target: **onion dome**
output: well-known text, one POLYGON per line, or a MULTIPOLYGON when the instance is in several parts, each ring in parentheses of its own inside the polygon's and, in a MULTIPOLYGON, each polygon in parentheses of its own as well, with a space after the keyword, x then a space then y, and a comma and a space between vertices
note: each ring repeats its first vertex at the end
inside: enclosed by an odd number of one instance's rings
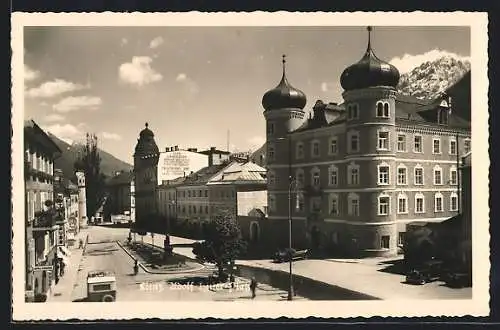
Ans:
POLYGON ((283 73, 282 78, 280 82, 275 88, 268 91, 264 94, 262 100, 262 104, 265 110, 279 109, 288 108, 303 109, 305 106, 307 101, 306 96, 303 92, 298 89, 294 88, 288 81, 286 77, 285 71, 286 55, 283 55, 283 73))
POLYGON ((341 85, 345 91, 359 89, 377 86, 381 86, 396 87, 399 81, 400 73, 396 67, 379 59, 374 53, 371 47, 371 35, 372 27, 368 27, 368 44, 366 52, 360 61, 346 68, 343 72, 340 78, 341 85))
POLYGON ((134 156, 136 156, 142 159, 157 159, 159 155, 159 149, 154 140, 154 134, 148 127, 148 123, 145 124, 146 127, 140 132, 138 141, 135 148, 135 152, 134 156))

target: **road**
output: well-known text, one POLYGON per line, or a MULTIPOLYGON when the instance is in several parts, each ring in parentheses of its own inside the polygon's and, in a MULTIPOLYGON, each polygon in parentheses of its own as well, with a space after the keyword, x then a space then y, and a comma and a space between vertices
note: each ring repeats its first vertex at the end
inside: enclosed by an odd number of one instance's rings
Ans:
MULTIPOLYGON (((71 296, 71 301, 85 301, 86 293, 86 277, 88 272, 92 270, 110 270, 114 272, 117 280, 117 301, 188 301, 211 300, 228 301, 251 298, 247 280, 238 279, 237 286, 233 289, 221 285, 212 287, 181 284, 174 284, 178 281, 193 277, 205 277, 213 272, 213 269, 206 268, 189 273, 177 274, 150 274, 141 269, 137 275, 133 275, 133 259, 116 243, 116 239, 123 242, 128 235, 128 229, 91 226, 89 230, 89 242, 82 257, 71 296)), ((259 293, 255 300, 281 300, 286 293, 282 290, 262 284, 259 288, 259 293)))

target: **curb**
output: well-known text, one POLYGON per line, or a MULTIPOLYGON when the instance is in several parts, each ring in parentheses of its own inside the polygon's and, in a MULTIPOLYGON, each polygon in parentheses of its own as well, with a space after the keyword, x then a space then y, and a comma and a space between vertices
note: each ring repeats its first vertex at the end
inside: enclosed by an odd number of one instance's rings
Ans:
MULTIPOLYGON (((150 274, 161 275, 172 275, 185 273, 189 273, 199 271, 206 268, 207 267, 203 265, 202 264, 200 268, 192 270, 177 271, 167 272, 156 272, 148 270, 142 263, 138 263, 139 267, 145 272, 150 274)), ((134 260, 138 260, 118 241, 115 241, 126 254, 129 255, 130 258, 134 260)), ((191 260, 193 259, 187 258, 191 260)))

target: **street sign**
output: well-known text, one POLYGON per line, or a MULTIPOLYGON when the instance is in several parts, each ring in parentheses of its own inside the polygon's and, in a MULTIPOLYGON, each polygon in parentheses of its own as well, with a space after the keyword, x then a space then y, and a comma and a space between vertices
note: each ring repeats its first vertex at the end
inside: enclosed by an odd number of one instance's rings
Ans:
POLYGON ((33 270, 44 271, 51 271, 53 270, 53 266, 52 265, 48 266, 46 265, 44 266, 34 266, 33 270))

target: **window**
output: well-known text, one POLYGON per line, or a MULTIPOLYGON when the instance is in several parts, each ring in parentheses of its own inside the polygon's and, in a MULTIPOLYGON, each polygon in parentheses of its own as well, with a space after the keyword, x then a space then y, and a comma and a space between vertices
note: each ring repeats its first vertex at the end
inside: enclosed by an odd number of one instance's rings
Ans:
POLYGON ((190 204, 188 207, 188 213, 190 214, 192 211, 192 207, 190 204))
POLYGON ((443 197, 441 193, 436 193, 435 196, 434 200, 435 202, 435 212, 442 212, 443 210, 443 197))
POLYGON ((348 199, 348 214, 352 216, 359 216, 359 196, 356 194, 349 194, 348 199))
POLYGON ((381 245, 380 245, 382 249, 389 249, 390 247, 390 236, 388 235, 384 235, 382 236, 381 237, 381 245))
POLYGON ((450 196, 450 211, 458 211, 458 197, 457 193, 453 192, 452 192, 450 196))
POLYGON ((406 136, 403 134, 398 134, 397 147, 397 151, 400 152, 406 152, 406 136))
POLYGON ((347 177, 348 175, 347 180, 349 185, 358 185, 359 183, 359 165, 353 164, 352 163, 348 166, 347 177))
POLYGON ((320 155, 320 145, 319 141, 313 141, 312 143, 312 147, 311 152, 312 152, 311 156, 314 157, 319 157, 320 155))
POLYGON ((423 151, 423 137, 420 135, 415 135, 414 138, 414 152, 417 153, 422 153, 423 151))
POLYGON ((414 184, 417 185, 423 185, 424 183, 424 169, 420 165, 416 165, 414 169, 414 184))
POLYGON ((456 155, 457 153, 457 142, 455 138, 450 138, 449 145, 449 154, 452 155, 456 155))
POLYGON ((303 211, 304 207, 304 198, 303 194, 299 193, 297 193, 296 198, 296 208, 299 212, 303 211))
POLYGON ((299 159, 303 158, 304 156, 304 147, 302 142, 298 142, 296 146, 296 158, 299 159))
POLYGON ((398 197, 398 214, 404 214, 408 213, 408 207, 407 196, 404 194, 399 194, 398 197))
POLYGON ((267 133, 271 135, 274 134, 274 123, 268 123, 268 126, 267 133))
POLYGON ((441 152, 441 143, 440 138, 433 138, 433 154, 440 154, 441 152))
POLYGON ((381 131, 383 132, 378 132, 378 150, 389 150, 389 132, 385 131, 381 131))
POLYGON ((320 212, 321 210, 321 198, 319 197, 314 197, 316 198, 311 198, 311 211, 314 212, 320 212))
POLYGON ((471 150, 471 140, 469 139, 465 139, 464 142, 464 154, 466 154, 470 152, 471 150))
POLYGON ((274 146, 268 146, 268 156, 269 160, 274 160, 275 155, 275 151, 274 146))
POLYGON ((189 189, 188 194, 189 199, 191 196, 191 191, 189 189))
POLYGON ((387 118, 390 116, 389 113, 389 103, 387 102, 377 102, 377 107, 376 105, 377 111, 377 117, 387 118))
POLYGON ((434 185, 441 185, 443 184, 442 175, 442 169, 437 164, 434 168, 434 185))
POLYGON ((205 207, 205 213, 208 214, 209 212, 209 208, 207 204, 205 207))
POLYGON ((397 169, 397 184, 400 185, 406 185, 407 183, 407 170, 406 166, 402 165, 399 165, 397 169))
POLYGON ((448 116, 449 110, 447 109, 441 109, 439 110, 438 111, 438 124, 443 125, 447 125, 448 123, 448 116))
POLYGON ((276 200, 274 195, 269 195, 269 210, 271 211, 275 211, 276 209, 276 200))
POLYGON ((457 170, 455 166, 452 166, 450 169, 450 185, 457 185, 458 181, 458 174, 457 170))
POLYGON ((415 213, 425 213, 425 199, 423 194, 421 193, 417 193, 415 196, 415 213))
POLYGON ((317 187, 318 186, 320 185, 320 170, 316 168, 312 170, 312 185, 317 187))
POLYGON ((332 155, 336 155, 338 151, 338 144, 337 137, 334 137, 330 139, 329 150, 329 154, 332 155))
POLYGON ((338 195, 336 194, 331 194, 330 197, 330 204, 329 213, 332 215, 339 215, 339 206, 338 195))
POLYGON ((208 197, 208 190, 205 190, 205 197, 208 197))
POLYGON ((274 185, 275 183, 275 173, 270 171, 268 175, 268 184, 270 185, 274 185))
POLYGON ((335 166, 333 165, 329 167, 329 185, 333 186, 337 186, 338 184, 338 168, 335 166))
POLYGON ((378 184, 381 185, 388 185, 389 183, 389 176, 390 166, 386 164, 384 163, 378 166, 378 184))
POLYGON ((404 246, 406 233, 404 232, 398 232, 398 246, 404 246))
POLYGON ((380 195, 378 198, 378 215, 388 215, 389 213, 389 209, 390 197, 387 195, 380 195))
POLYGON ((349 132, 348 137, 349 135, 348 142, 348 148, 349 152, 358 152, 359 150, 359 132, 349 132))
POLYGON ((297 184, 300 188, 301 187, 304 185, 304 173, 302 169, 298 169, 296 173, 296 178, 297 184))
POLYGON ((358 104, 349 104, 347 107, 348 120, 349 119, 355 119, 359 118, 359 108, 358 104))

